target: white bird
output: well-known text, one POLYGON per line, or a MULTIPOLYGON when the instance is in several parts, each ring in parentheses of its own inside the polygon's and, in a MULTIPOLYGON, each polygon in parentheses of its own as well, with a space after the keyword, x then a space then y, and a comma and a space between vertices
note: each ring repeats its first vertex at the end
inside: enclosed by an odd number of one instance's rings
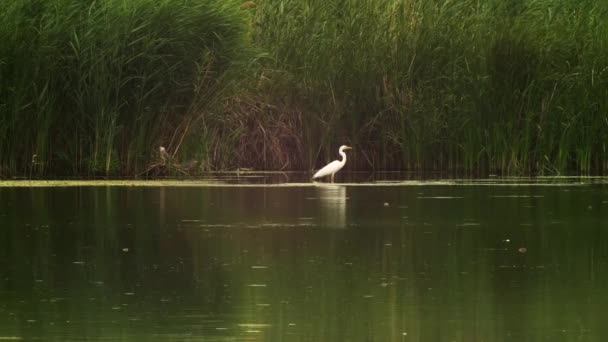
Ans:
POLYGON ((163 163, 164 164, 171 159, 171 157, 166 150, 165 147, 161 146, 160 145, 159 150, 160 156, 163 163))
POLYGON ((312 178, 315 179, 327 176, 327 175, 331 175, 331 182, 334 183, 334 176, 345 164, 347 159, 346 155, 344 151, 352 149, 350 146, 342 145, 339 149, 339 153, 342 157, 342 161, 335 160, 319 170, 314 174, 312 178))

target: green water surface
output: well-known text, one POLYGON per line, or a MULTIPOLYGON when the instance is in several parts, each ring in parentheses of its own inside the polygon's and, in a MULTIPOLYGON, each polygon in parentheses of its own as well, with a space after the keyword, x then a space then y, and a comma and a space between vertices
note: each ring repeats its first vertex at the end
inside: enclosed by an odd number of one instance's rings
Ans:
POLYGON ((85 184, 39 186, 8 184, 0 188, 0 340, 267 341, 604 341, 608 336, 608 185, 601 180, 592 182, 537 183, 475 182, 466 185, 447 182, 316 184, 188 184, 85 184))

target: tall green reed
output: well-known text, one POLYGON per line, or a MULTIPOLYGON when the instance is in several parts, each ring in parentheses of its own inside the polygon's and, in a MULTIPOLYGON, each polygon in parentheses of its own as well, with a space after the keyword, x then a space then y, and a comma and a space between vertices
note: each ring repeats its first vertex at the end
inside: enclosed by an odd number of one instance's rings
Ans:
POLYGON ((140 170, 152 159, 159 146, 172 143, 171 138, 183 125, 201 115, 213 104, 231 79, 238 79, 237 66, 251 50, 247 41, 246 18, 241 12, 239 1, 191 1, 111 0, 87 2, 68 0, 39 1, 35 0, 15 0, 4 13, 0 34, 3 39, 0 68, 2 91, 0 95, 0 131, 5 134, 0 144, 2 173, 17 174, 22 172, 33 154, 38 154, 39 172, 65 173, 72 174, 132 174, 140 170))
POLYGON ((465 1, 316 1, 260 0, 256 15, 256 42, 273 53, 273 62, 266 67, 284 70, 291 87, 303 93, 302 100, 324 104, 305 125, 322 121, 330 138, 319 141, 305 139, 305 144, 322 144, 327 155, 333 155, 335 146, 346 139, 359 145, 363 155, 376 156, 365 160, 356 157, 355 163, 360 167, 369 167, 370 162, 379 168, 448 169, 482 173, 583 172, 602 169, 605 164, 606 62, 602 57, 606 55, 606 6, 593 1, 525 0, 510 2, 469 0, 465 1))
POLYGON ((311 169, 334 157, 336 147, 344 142, 356 145, 350 167, 376 169, 448 170, 475 173, 523 174, 528 173, 603 172, 608 164, 607 138, 608 52, 608 5, 596 1, 546 0, 497 1, 493 0, 435 1, 403 0, 261 0, 243 3, 236 1, 109 0, 85 3, 71 0, 16 0, 0 16, 0 135, 0 174, 21 174, 30 169, 40 173, 99 174, 136 174, 154 160, 158 145, 166 146, 171 153, 201 161, 199 170, 251 167, 258 169, 311 169), (32 154, 39 156, 32 164, 32 154))

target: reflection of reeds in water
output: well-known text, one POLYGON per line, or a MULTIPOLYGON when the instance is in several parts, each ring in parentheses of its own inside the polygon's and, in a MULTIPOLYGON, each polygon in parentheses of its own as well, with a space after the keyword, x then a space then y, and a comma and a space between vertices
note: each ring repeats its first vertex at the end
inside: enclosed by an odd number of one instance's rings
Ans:
POLYGON ((347 198, 346 193, 346 187, 339 185, 326 185, 324 184, 316 187, 320 204, 319 209, 320 224, 330 227, 339 228, 344 228, 346 225, 346 202, 347 198))

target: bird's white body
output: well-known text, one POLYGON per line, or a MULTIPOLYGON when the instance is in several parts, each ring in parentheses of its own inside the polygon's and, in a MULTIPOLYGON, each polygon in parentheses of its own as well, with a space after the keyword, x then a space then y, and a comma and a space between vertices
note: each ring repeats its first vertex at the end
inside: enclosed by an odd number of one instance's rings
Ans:
POLYGON ((339 153, 342 157, 342 160, 335 160, 319 170, 313 175, 313 179, 321 178, 326 176, 331 175, 331 180, 333 183, 335 173, 336 173, 343 168, 345 164, 347 159, 346 155, 344 151, 352 148, 348 146, 344 145, 339 148, 339 153))

